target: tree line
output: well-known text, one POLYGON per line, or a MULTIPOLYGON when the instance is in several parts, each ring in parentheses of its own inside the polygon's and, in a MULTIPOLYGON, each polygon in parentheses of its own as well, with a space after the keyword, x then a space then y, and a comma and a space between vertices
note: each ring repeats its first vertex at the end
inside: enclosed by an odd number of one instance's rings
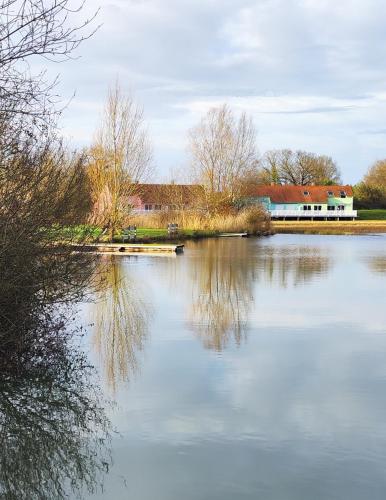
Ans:
MULTIPOLYGON (((258 152, 255 127, 251 117, 246 112, 237 115, 227 104, 208 110, 199 123, 188 131, 188 148, 189 160, 181 170, 181 178, 188 183, 199 184, 202 188, 199 196, 195 196, 196 208, 211 215, 226 211, 235 206, 251 185, 275 184, 282 185, 333 185, 342 183, 341 173, 336 163, 331 157, 299 150, 281 149, 268 151, 261 156, 258 152)), ((152 157, 150 140, 146 132, 142 109, 135 104, 132 96, 125 96, 117 82, 109 91, 104 115, 95 144, 91 147, 87 169, 92 192, 92 219, 95 223, 108 226, 111 237, 128 216, 128 199, 135 194, 137 183, 146 182, 152 175, 152 157)), ((375 163, 361 182, 354 186, 357 208, 386 207, 386 160, 375 163)))

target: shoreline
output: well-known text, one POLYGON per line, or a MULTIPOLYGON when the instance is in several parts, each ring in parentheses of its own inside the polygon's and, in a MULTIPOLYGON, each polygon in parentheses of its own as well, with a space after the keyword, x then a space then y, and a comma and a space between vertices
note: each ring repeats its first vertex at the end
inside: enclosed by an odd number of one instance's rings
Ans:
MULTIPOLYGON (((145 244, 150 244, 162 242, 163 243, 177 244, 186 241, 219 238, 223 238, 226 233, 222 231, 201 231, 185 232, 182 230, 177 236, 163 235, 158 235, 150 236, 140 235, 131 243, 145 244)), ((270 236, 275 233, 272 229, 269 231, 264 231, 257 233, 249 233, 245 236, 233 236, 233 233, 228 233, 234 237, 257 237, 270 236)), ((116 243, 122 243, 121 239, 118 238, 113 241, 116 243)))
POLYGON ((358 220, 354 221, 272 221, 273 234, 307 234, 330 235, 350 235, 363 234, 386 233, 386 220, 358 220))

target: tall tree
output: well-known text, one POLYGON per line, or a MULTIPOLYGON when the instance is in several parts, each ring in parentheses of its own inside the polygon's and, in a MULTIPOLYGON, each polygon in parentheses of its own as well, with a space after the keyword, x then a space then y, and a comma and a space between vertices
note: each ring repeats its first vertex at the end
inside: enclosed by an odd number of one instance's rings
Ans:
POLYGON ((109 91, 101 126, 97 133, 96 140, 90 152, 89 176, 94 205, 93 221, 108 227, 111 240, 113 240, 116 232, 123 223, 128 214, 131 196, 135 195, 136 184, 147 179, 151 173, 152 165, 152 151, 144 121, 143 109, 135 102, 132 96, 124 95, 117 81, 109 91))
POLYGON ((287 149, 269 151, 264 155, 260 171, 260 178, 262 182, 268 184, 272 183, 277 184, 310 185, 308 184, 321 185, 336 184, 341 182, 340 173, 336 164, 330 157, 323 155, 318 155, 302 151, 294 151, 287 149))
MULTIPOLYGON (((2 328, 0 335, 0 354, 7 350, 9 360, 25 354, 24 331, 28 330, 28 337, 40 329, 36 325, 40 317, 49 317, 58 302, 64 303, 82 295, 88 279, 83 256, 73 253, 70 246, 60 244, 66 237, 62 231, 55 236, 54 225, 82 222, 82 216, 87 207, 87 196, 78 196, 85 186, 84 158, 68 155, 56 137, 55 126, 55 108, 52 96, 52 84, 46 82, 44 73, 34 74, 30 71, 31 61, 46 57, 58 62, 71 56, 78 45, 88 35, 81 34, 88 21, 76 26, 79 11, 83 4, 82 0, 0 0, 0 230, 0 313, 2 328), (77 4, 79 9, 72 10, 77 4)), ((40 342, 36 336, 36 346, 40 342)))
POLYGON ((244 113, 237 119, 230 108, 225 104, 220 107, 210 109, 197 126, 190 130, 189 137, 189 147, 191 158, 191 167, 193 180, 203 186, 206 194, 206 205, 209 210, 217 210, 225 204, 234 202, 240 193, 243 178, 257 167, 258 157, 256 143, 256 134, 252 119, 244 113))

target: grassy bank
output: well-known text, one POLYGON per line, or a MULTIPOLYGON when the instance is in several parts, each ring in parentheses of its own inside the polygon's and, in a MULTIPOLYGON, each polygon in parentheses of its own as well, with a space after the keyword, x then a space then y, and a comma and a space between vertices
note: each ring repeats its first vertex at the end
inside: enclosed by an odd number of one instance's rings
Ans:
MULTIPOLYGON (((186 240, 191 239, 198 239, 210 237, 216 237, 219 233, 215 231, 211 231, 207 230, 206 231, 192 230, 180 230, 177 235, 173 236, 169 236, 167 229, 151 228, 138 228, 137 231, 136 243, 145 243, 168 242, 177 242, 186 240)), ((121 242, 122 238, 119 236, 114 240, 117 242, 121 242)))
POLYGON ((358 210, 358 220, 385 220, 386 222, 386 209, 365 209, 361 210, 358 210))
POLYGON ((130 224, 136 225, 139 228, 143 228, 159 230, 159 228, 166 228, 169 223, 177 223, 181 229, 181 234, 192 237, 203 234, 208 235, 214 235, 220 233, 232 232, 239 233, 245 232, 256 235, 265 234, 271 230, 270 221, 265 211, 260 207, 249 207, 244 210, 218 214, 208 214, 198 210, 187 210, 175 212, 154 212, 150 214, 142 215, 133 215, 130 219, 130 224))
MULTIPOLYGON (((197 239, 218 237, 224 231, 212 230, 180 229, 177 235, 169 235, 167 229, 159 228, 138 228, 135 243, 151 243, 168 242, 173 243, 197 239)), ((77 226, 73 227, 68 227, 51 231, 50 237, 54 240, 70 241, 74 243, 89 242, 95 242, 108 243, 109 239, 108 235, 103 235, 101 229, 97 227, 87 226, 77 226)), ((119 232, 114 239, 115 243, 122 243, 122 236, 119 232)), ((271 234, 271 231, 268 231, 260 234, 271 234)))
MULTIPOLYGON (((126 222, 126 226, 137 226, 136 243, 179 242, 190 239, 198 239, 218 236, 222 233, 247 233, 251 235, 266 235, 272 233, 271 224, 266 212, 261 207, 251 207, 238 212, 214 215, 209 216, 201 212, 195 211, 167 212, 156 212, 144 215, 132 215, 126 222), (167 227, 169 223, 177 223, 179 227, 178 234, 172 236, 168 234, 167 227)), ((61 240, 70 241, 78 243, 82 241, 93 242, 109 242, 109 234, 103 234, 102 229, 94 226, 83 225, 68 227, 52 227, 47 233, 52 240, 56 241, 61 240)), ((122 242, 122 234, 118 232, 113 242, 122 242)))
POLYGON ((272 224, 274 233, 299 234, 342 234, 342 235, 374 233, 386 233, 386 220, 358 220, 354 221, 273 221, 272 224))

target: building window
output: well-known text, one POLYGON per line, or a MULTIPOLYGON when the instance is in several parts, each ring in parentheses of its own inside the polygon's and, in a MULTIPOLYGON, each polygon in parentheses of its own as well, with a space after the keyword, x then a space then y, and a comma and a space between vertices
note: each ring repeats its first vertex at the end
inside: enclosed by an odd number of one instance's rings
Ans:
POLYGON ((329 191, 327 192, 328 196, 333 196, 334 195, 332 191, 329 191))
POLYGON ((308 196, 310 194, 309 191, 304 191, 303 195, 304 193, 304 196, 308 196))
POLYGON ((311 205, 304 205, 303 207, 303 211, 304 210, 306 211, 311 210, 311 205))
POLYGON ((329 206, 328 205, 327 210, 332 211, 336 210, 335 209, 335 206, 329 206))
POLYGON ((343 205, 338 205, 337 208, 337 210, 339 210, 343 211, 345 208, 345 206, 343 205))
POLYGON ((344 191, 340 191, 340 197, 342 198, 346 198, 346 192, 344 191))
POLYGON ((150 204, 145 204, 145 211, 149 211, 152 210, 152 205, 150 204))
POLYGON ((314 211, 319 211, 323 208, 322 207, 321 205, 314 205, 314 211))
POLYGON ((155 206, 154 204, 154 210, 161 210, 161 205, 160 204, 156 204, 155 206))

